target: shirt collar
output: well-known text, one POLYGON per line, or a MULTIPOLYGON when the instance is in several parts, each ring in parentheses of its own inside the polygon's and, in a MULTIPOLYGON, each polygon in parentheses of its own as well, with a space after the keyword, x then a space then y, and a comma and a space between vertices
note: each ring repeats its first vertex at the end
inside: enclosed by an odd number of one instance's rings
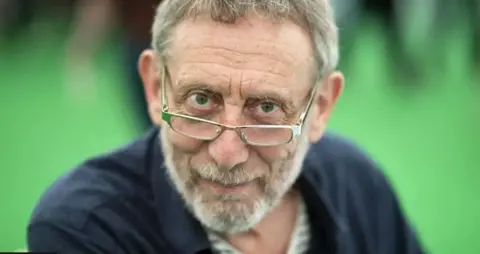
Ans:
MULTIPOLYGON (((297 213, 295 225, 291 236, 290 237, 290 244, 289 242, 287 253, 305 253, 304 249, 309 246, 304 246, 304 244, 310 242, 310 225, 305 203, 301 195, 297 213)), ((216 233, 206 228, 205 229, 209 239, 212 246, 218 253, 242 253, 224 239, 216 233)))

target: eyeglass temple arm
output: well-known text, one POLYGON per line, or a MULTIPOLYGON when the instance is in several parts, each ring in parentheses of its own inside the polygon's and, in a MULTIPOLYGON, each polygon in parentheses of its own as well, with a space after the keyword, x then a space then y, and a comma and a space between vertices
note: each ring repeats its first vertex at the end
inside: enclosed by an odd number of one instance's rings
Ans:
POLYGON ((161 95, 162 111, 164 112, 168 111, 168 108, 166 94, 165 88, 166 74, 167 70, 166 67, 164 67, 162 73, 160 88, 161 90, 161 95))
POLYGON ((304 112, 301 115, 298 124, 301 125, 303 124, 306 117, 313 103, 314 97, 316 93, 316 89, 315 86, 312 90, 307 106, 304 112))

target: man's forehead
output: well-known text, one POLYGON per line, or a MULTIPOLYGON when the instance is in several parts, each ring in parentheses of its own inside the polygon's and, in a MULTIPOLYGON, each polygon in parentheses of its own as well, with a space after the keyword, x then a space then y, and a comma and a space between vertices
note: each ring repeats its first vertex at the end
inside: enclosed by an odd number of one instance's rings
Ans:
POLYGON ((302 97, 311 86, 315 76, 315 63, 310 39, 308 35, 303 29, 292 22, 287 21, 274 23, 268 20, 255 18, 244 19, 234 24, 223 24, 205 18, 193 20, 186 20, 181 23, 172 37, 170 54, 168 63, 173 80, 174 90, 179 92, 200 86, 206 87, 226 95, 234 94, 238 98, 246 98, 254 96, 277 97, 286 102, 302 97))
POLYGON ((303 28, 288 20, 280 21, 273 21, 257 16, 251 15, 246 18, 238 19, 234 24, 227 24, 214 21, 207 17, 200 16, 194 19, 187 19, 181 22, 175 30, 173 34, 171 48, 177 58, 184 50, 209 49, 223 49, 227 51, 234 51, 235 53, 256 54, 262 54, 273 59, 298 65, 314 60, 312 41, 308 33, 303 28))
MULTIPOLYGON (((174 91, 180 93, 194 90, 198 88, 211 90, 225 96, 229 96, 236 93, 240 98, 257 97, 264 96, 271 97, 275 94, 280 95, 284 98, 295 98, 297 94, 304 94, 313 84, 313 78, 310 77, 308 68, 303 69, 293 75, 276 73, 276 71, 264 71, 270 67, 266 67, 264 70, 258 69, 251 71, 253 69, 239 70, 218 64, 192 62, 191 63, 168 67, 169 74, 173 87, 174 91)), ((294 73, 286 68, 289 66, 282 66, 284 71, 294 73)))

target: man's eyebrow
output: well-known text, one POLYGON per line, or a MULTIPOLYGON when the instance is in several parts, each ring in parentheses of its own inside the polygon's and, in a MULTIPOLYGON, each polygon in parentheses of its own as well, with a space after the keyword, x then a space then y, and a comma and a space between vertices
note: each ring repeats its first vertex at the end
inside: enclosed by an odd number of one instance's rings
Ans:
MULTIPOLYGON (((254 99, 265 100, 275 102, 281 105, 286 111, 290 111, 293 113, 297 107, 299 107, 298 103, 295 103, 289 91, 278 89, 274 91, 270 90, 256 89, 252 90, 248 89, 243 89, 240 94, 240 98, 245 100, 250 99, 254 99)), ((223 95, 224 96, 229 96, 230 92, 228 87, 224 86, 217 86, 212 84, 208 84, 200 81, 191 80, 189 81, 181 81, 177 82, 173 89, 174 93, 181 96, 186 94, 194 90, 201 90, 223 95)))
POLYGON ((282 93, 271 91, 243 91, 242 93, 242 97, 245 98, 251 98, 260 99, 271 100, 274 102, 280 103, 288 110, 294 110, 298 105, 295 104, 292 98, 292 96, 287 96, 289 95, 285 92, 286 93, 282 93))
POLYGON ((193 90, 200 90, 209 91, 215 93, 222 94, 224 91, 216 86, 200 82, 179 82, 174 86, 173 90, 176 94, 180 94, 181 95, 186 94, 189 92, 193 90))

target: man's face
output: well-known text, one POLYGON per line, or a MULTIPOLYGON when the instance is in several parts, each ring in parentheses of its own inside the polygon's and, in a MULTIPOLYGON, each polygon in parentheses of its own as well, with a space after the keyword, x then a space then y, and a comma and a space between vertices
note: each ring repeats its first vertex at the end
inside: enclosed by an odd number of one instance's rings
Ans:
MULTIPOLYGON (((165 88, 170 112, 190 115, 233 126, 262 124, 289 125, 296 124, 306 105, 315 77, 312 45, 308 34, 300 27, 291 22, 276 23, 251 15, 247 20, 240 20, 233 24, 221 24, 204 17, 184 21, 176 28, 171 45, 167 66, 169 74, 165 88)), ((307 138, 303 135, 284 145, 272 147, 258 147, 245 145, 234 130, 226 130, 215 140, 206 142, 184 136, 165 126, 161 134, 166 163, 170 177, 197 218, 206 226, 216 231, 230 233, 248 230, 261 220, 265 214, 278 204, 297 178, 308 146, 307 138)))

